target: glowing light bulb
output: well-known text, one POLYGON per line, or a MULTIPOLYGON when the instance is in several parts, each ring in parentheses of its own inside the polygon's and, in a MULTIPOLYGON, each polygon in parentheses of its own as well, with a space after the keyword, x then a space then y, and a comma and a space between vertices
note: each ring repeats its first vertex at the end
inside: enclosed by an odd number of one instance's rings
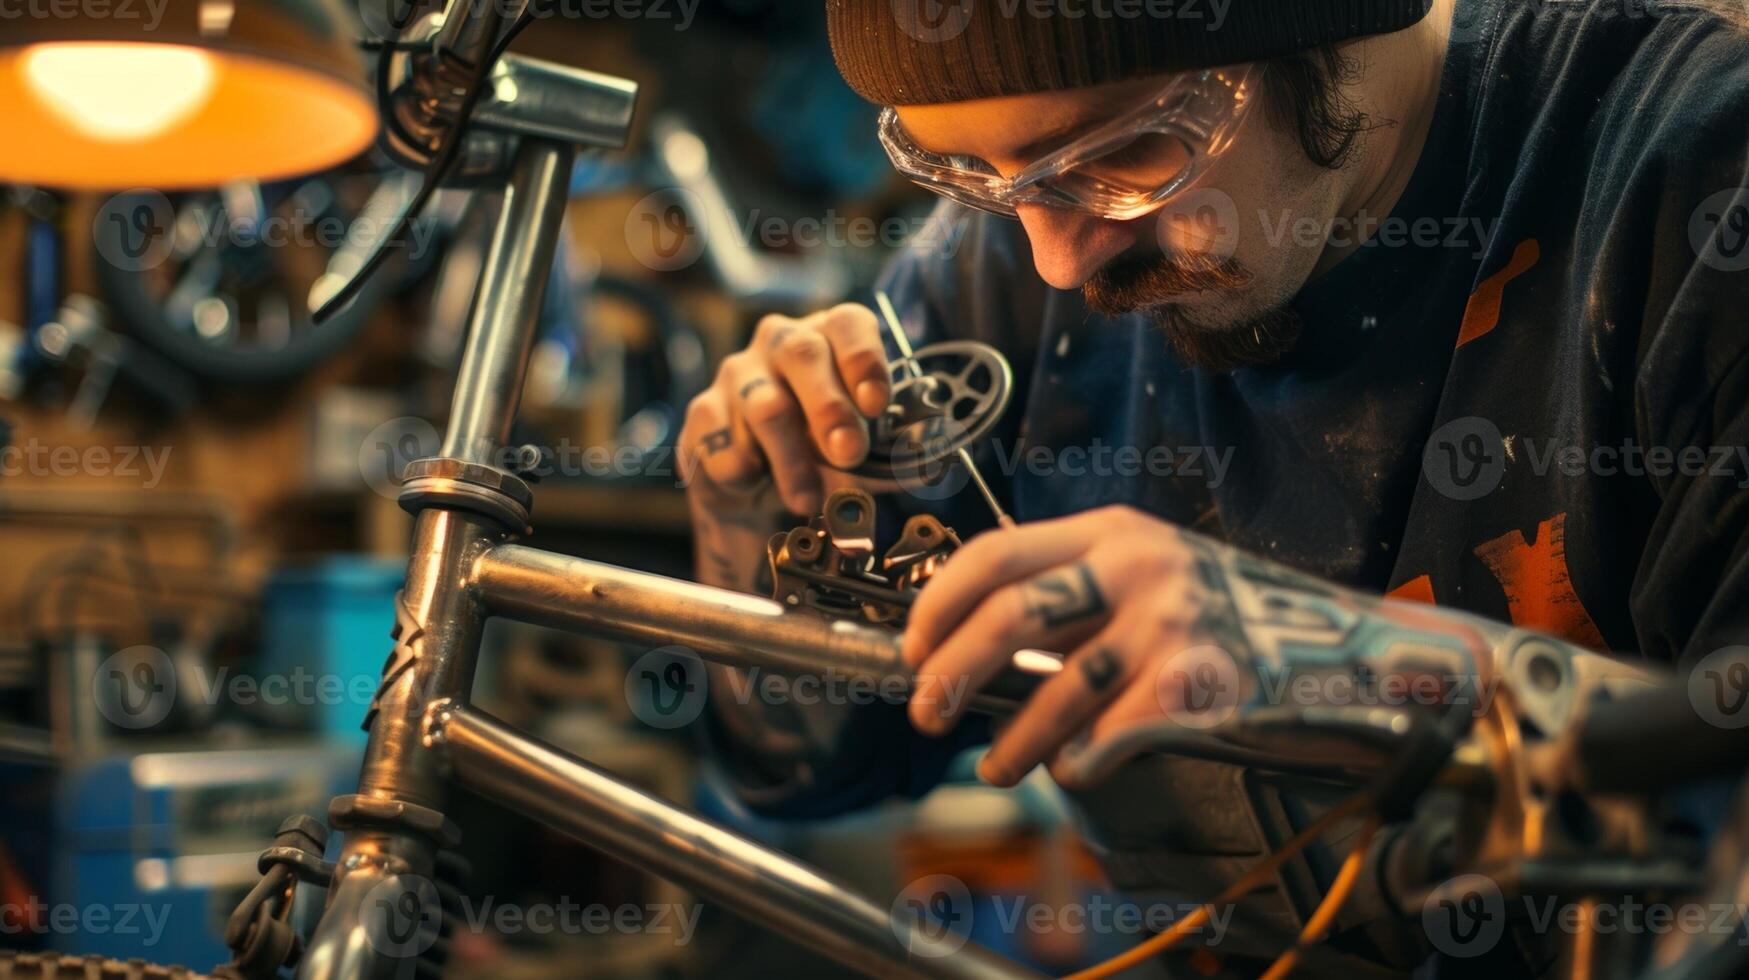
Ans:
POLYGON ((187 119, 207 103, 213 89, 218 66, 208 53, 194 48, 161 44, 89 42, 38 44, 23 51, 19 66, 36 98, 80 133, 92 139, 116 142, 140 141, 161 134, 187 119))

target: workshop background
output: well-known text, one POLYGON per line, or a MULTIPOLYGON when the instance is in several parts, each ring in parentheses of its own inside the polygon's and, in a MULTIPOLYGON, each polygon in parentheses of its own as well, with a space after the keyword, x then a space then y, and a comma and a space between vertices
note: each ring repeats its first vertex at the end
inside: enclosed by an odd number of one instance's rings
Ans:
MULTIPOLYGON (((418 181, 372 152, 334 171, 281 183, 114 197, 7 187, 0 225, 0 729, 0 904, 9 909, 0 946, 138 957, 208 968, 224 960, 223 921, 257 877, 256 857, 288 814, 324 814, 330 796, 351 790, 364 737, 359 725, 383 664, 411 523, 394 501, 400 464, 436 449, 493 205, 492 195, 442 192, 407 248, 353 308, 319 328, 308 321, 309 289, 344 262, 345 228, 398 209, 418 181), (142 200, 168 223, 172 248, 144 257, 125 247, 125 222, 142 200), (137 704, 117 677, 146 668, 175 686, 137 704), (125 927, 119 910, 136 906, 148 916, 125 927)), ((865 293, 896 241, 919 227, 931 199, 894 176, 875 138, 875 114, 835 74, 818 4, 741 2, 667 6, 668 16, 556 18, 525 33, 517 51, 635 79, 643 89, 630 150, 581 156, 523 407, 523 439, 557 449, 556 474, 539 485, 535 546, 687 577, 693 565, 683 496, 668 458, 685 404, 766 312, 806 313, 865 293), (699 229, 727 216, 738 233, 703 235, 699 229)), ((691 732, 645 725, 625 668, 641 651, 499 622, 490 631, 476 699, 495 715, 659 792, 819 863, 873 897, 890 896, 915 877, 950 872, 985 894, 1085 896, 1101 887, 1051 790, 1037 782, 1003 793, 962 778, 922 802, 823 824, 774 826, 738 810, 702 767, 691 732)), ((476 922, 453 940, 453 975, 509 977, 806 975, 829 968, 797 947, 659 881, 457 791, 476 922), (640 926, 617 927, 572 909, 645 909, 640 926)), ((1047 971, 1070 969, 1110 954, 1114 936, 1047 927, 974 937, 1047 971)))

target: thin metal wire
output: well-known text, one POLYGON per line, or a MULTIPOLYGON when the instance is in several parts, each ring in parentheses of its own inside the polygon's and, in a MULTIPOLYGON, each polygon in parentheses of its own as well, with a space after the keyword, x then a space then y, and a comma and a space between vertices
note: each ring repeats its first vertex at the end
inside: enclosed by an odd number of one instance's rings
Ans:
MULTIPOLYGON (((924 376, 890 298, 884 291, 875 290, 875 298, 887 327, 913 378, 920 379, 924 376)), ((958 458, 967 471, 980 494, 988 506, 1000 527, 1009 528, 1016 526, 1014 519, 1006 513, 978 468, 968 448, 962 446, 957 452, 958 458)))

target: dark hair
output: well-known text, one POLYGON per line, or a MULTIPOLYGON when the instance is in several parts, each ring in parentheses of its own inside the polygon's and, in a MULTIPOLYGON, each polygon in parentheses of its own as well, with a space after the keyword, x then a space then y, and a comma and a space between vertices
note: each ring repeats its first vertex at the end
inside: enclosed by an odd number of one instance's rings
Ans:
POLYGON ((1360 67, 1333 45, 1326 45, 1297 54, 1266 61, 1262 85, 1265 109, 1276 123, 1293 127, 1308 158, 1321 167, 1339 169, 1352 152, 1361 133, 1376 126, 1344 93, 1341 85, 1357 80, 1360 67))

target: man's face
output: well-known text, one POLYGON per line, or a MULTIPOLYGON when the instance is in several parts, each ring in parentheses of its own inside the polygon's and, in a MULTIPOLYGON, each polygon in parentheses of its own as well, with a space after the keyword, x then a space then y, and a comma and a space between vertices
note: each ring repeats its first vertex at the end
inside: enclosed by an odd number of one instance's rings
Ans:
MULTIPOLYGON (((1040 205, 1019 205, 1017 214, 1028 236, 1039 275, 1052 287, 1083 290, 1090 306, 1103 314, 1145 311, 1189 360, 1219 369, 1274 360, 1297 336, 1297 323, 1286 305, 1312 274, 1323 248, 1296 244, 1293 223, 1310 217, 1322 226, 1338 213, 1340 190, 1331 173, 1308 161, 1297 138, 1258 106, 1250 112, 1232 145, 1194 185, 1169 199, 1161 210, 1126 222, 1040 205)), ((922 148, 938 153, 976 155, 1009 179, 1039 157, 1150 99, 1172 79, 1158 76, 1097 87, 896 109, 903 127, 922 148)))

